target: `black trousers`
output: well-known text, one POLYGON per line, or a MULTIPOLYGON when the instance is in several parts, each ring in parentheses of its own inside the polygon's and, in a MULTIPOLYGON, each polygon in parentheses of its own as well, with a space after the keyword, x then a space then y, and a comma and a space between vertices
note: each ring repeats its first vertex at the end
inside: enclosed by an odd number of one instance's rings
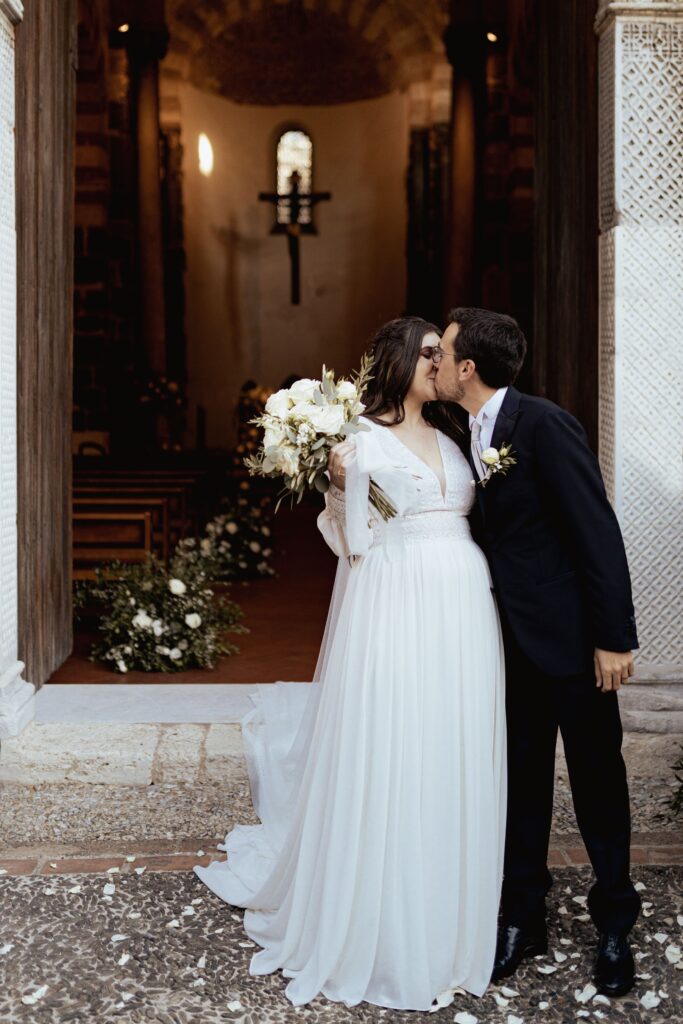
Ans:
POLYGON ((544 675, 522 654, 505 622, 503 626, 506 652, 506 701, 508 748, 508 810, 501 914, 507 923, 523 925, 545 917, 545 897, 553 882, 547 862, 553 803, 555 751, 558 727, 562 736, 576 817, 596 878, 588 896, 588 908, 598 931, 625 934, 632 928, 640 910, 640 899, 630 879, 630 808, 625 766, 621 753, 622 731, 616 692, 603 693, 596 686, 591 662, 581 676, 557 677, 544 675))

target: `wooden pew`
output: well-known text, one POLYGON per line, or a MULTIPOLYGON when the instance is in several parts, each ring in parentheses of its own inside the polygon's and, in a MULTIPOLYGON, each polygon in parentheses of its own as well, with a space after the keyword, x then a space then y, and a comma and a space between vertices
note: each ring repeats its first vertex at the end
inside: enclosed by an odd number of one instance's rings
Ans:
POLYGON ((146 512, 73 512, 73 578, 77 580, 94 579, 96 566, 113 561, 132 563, 144 562, 152 550, 152 513, 146 512))
POLYGON ((145 500, 143 499, 163 498, 167 500, 169 516, 169 541, 172 546, 186 536, 194 524, 188 512, 188 493, 185 487, 158 483, 134 484, 122 481, 121 483, 83 484, 79 482, 74 484, 73 497, 76 502, 95 498, 130 499, 145 500))
POLYGON ((73 513, 140 512, 150 512, 152 528, 152 549, 163 561, 167 561, 170 553, 170 518, 168 497, 124 497, 106 495, 81 498, 75 497, 73 503, 73 513))

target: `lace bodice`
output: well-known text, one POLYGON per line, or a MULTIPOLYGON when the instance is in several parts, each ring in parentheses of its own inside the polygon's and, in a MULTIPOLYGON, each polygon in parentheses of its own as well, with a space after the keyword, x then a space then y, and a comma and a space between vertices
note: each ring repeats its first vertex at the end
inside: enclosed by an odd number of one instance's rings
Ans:
MULTIPOLYGON (((456 443, 438 430, 437 437, 443 463, 446 486, 445 496, 441 490, 441 484, 436 474, 424 461, 402 442, 394 430, 365 420, 378 440, 389 465, 398 472, 409 474, 414 484, 414 497, 397 518, 404 520, 412 520, 424 513, 450 511, 450 524, 443 523, 444 529, 451 530, 454 516, 466 517, 475 501, 474 482, 470 466, 456 443)), ((345 494, 332 486, 326 497, 326 512, 321 516, 320 527, 332 549, 343 548, 343 529, 345 514, 345 494), (327 526, 332 526, 332 536, 328 536, 327 526)), ((370 519, 373 535, 373 546, 379 543, 387 526, 376 513, 370 519)), ((438 528, 435 522, 429 526, 431 531, 438 528)))

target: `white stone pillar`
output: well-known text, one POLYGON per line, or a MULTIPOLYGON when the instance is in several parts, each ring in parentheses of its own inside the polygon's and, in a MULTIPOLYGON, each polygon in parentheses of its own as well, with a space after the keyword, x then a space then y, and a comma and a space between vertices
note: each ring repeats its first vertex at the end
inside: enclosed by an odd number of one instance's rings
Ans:
POLYGON ((0 738, 18 734, 34 715, 34 687, 20 678, 24 665, 17 660, 18 605, 17 600, 17 525, 16 366, 17 356, 16 299, 15 159, 15 121, 14 28, 24 15, 21 0, 0 0, 0 738))
POLYGON ((623 530, 632 573, 640 643, 638 677, 683 679, 683 521, 682 478, 683 400, 683 0, 600 0, 596 26, 599 37, 600 145, 600 458, 607 485, 623 530))

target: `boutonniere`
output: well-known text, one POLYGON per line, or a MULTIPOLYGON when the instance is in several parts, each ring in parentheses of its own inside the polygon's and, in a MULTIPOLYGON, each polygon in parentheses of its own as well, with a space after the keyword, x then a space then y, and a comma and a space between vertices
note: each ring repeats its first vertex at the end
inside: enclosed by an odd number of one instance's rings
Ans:
POLYGON ((486 485, 495 474, 506 475, 510 468, 517 463, 511 444, 507 443, 501 445, 500 449, 490 447, 483 451, 481 457, 481 461, 488 467, 488 471, 485 477, 479 481, 482 487, 486 485))

